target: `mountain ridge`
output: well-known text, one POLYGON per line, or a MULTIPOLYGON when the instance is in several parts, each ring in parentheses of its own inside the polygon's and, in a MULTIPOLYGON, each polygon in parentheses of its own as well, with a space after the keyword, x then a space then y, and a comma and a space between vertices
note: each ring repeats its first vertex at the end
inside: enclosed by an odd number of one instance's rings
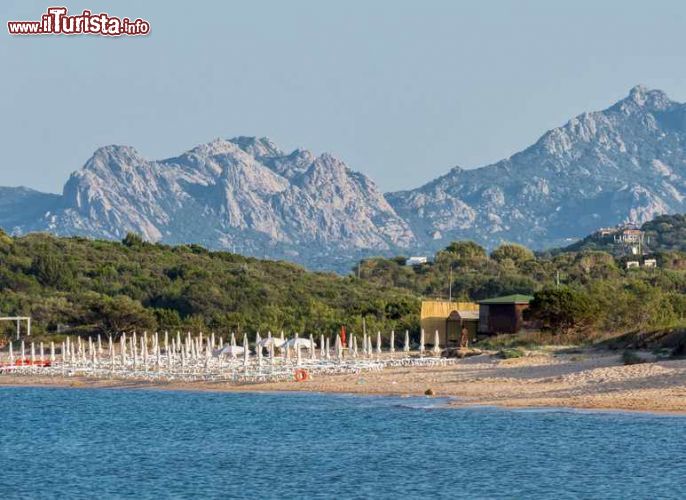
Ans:
POLYGON ((664 92, 636 85, 625 98, 600 111, 586 112, 543 134, 534 144, 496 163, 468 170, 457 167, 417 188, 383 194, 372 180, 329 153, 317 155, 303 148, 285 152, 267 137, 219 138, 163 160, 147 160, 132 147, 112 145, 98 148, 84 166, 70 175, 60 195, 45 194, 25 188, 0 188, 0 226, 16 235, 36 231, 119 240, 128 232, 136 232, 148 240, 169 243, 196 243, 255 256, 291 260, 310 267, 348 271, 352 261, 365 256, 433 252, 458 239, 472 239, 490 248, 505 241, 518 242, 537 249, 564 245, 600 227, 626 222, 641 223, 663 213, 686 212, 686 105, 671 101, 664 92))

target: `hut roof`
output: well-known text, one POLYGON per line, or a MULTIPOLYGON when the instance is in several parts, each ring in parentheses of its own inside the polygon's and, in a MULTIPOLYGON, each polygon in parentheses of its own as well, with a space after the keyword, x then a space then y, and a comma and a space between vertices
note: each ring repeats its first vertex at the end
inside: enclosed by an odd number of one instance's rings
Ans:
POLYGON ((532 296, 520 294, 515 294, 483 300, 482 300, 477 303, 481 304, 529 304, 533 300, 532 296))

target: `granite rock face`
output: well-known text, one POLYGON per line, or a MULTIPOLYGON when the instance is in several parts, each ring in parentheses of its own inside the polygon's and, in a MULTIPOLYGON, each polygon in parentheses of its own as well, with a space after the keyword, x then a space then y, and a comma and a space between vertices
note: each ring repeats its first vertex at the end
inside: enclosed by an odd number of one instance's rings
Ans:
POLYGON ((560 127, 547 132, 533 145, 509 158, 487 166, 471 170, 455 168, 443 176, 417 189, 389 194, 387 198, 398 214, 408 221, 417 239, 434 251, 457 239, 471 239, 490 247, 504 241, 519 242, 538 249, 570 242, 600 227, 626 222, 642 223, 660 214, 686 211, 686 105, 672 101, 661 91, 638 86, 631 90, 629 95, 606 110, 582 114, 560 127))
POLYGON ((686 212, 686 105, 672 101, 663 92, 638 86, 625 98, 605 110, 583 114, 544 134, 535 144, 505 160, 473 170, 457 168, 417 189, 383 195, 373 181, 329 154, 316 155, 307 150, 283 151, 267 138, 247 137, 214 140, 173 158, 155 161, 144 158, 129 146, 109 146, 98 149, 82 168, 70 175, 61 195, 44 194, 25 188, 0 188, 0 227, 14 234, 39 231, 121 240, 127 232, 136 232, 148 240, 169 243, 194 243, 260 257, 291 260, 315 269, 347 271, 354 260, 367 255, 428 254, 458 239, 471 239, 490 248, 504 241, 520 242, 536 249, 567 244, 603 226, 627 222, 641 223, 663 213, 686 212))
MULTIPOLYGON (((159 161, 149 161, 128 146, 109 146, 98 149, 81 170, 73 173, 65 185, 62 196, 31 193, 40 203, 40 208, 24 220, 16 212, 12 221, 7 216, 0 224, 14 234, 43 229, 61 235, 80 235, 99 238, 122 239, 128 231, 138 233, 149 241, 173 243, 196 243, 262 257, 285 258, 308 264, 311 258, 333 254, 353 256, 366 251, 382 253, 415 245, 415 240, 406 222, 397 215, 374 183, 367 177, 351 170, 341 161, 328 154, 316 156, 308 151, 298 150, 286 154, 267 139, 241 137, 229 140, 217 140, 197 147, 177 157, 159 161)), ((11 206, 9 193, 4 204, 11 206)), ((18 190, 13 198, 22 199, 18 190)))

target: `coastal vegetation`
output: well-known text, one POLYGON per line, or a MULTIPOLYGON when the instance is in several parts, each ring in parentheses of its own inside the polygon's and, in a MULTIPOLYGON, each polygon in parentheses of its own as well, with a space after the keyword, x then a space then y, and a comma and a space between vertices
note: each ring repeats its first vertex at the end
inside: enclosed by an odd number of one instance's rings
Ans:
MULTIPOLYGON (((309 272, 294 264, 249 258, 225 252, 211 252, 197 245, 170 246, 146 243, 137 235, 129 235, 121 242, 56 237, 45 234, 11 237, 0 231, 0 315, 29 315, 33 317, 34 334, 85 333, 117 334, 126 330, 197 330, 225 332, 284 330, 289 333, 334 333, 343 325, 361 332, 363 317, 370 332, 378 329, 417 330, 420 301, 415 294, 407 290, 382 286, 372 282, 328 273, 309 272)), ((14 325, 4 324, 2 332, 8 335, 13 331, 14 325)))
MULTIPOLYGON (((686 253, 680 249, 665 248, 650 255, 657 260, 657 268, 626 268, 626 257, 595 249, 548 252, 537 254, 517 244, 503 244, 489 253, 474 242, 455 242, 436 254, 432 262, 408 267, 405 257, 365 259, 353 269, 363 280, 388 287, 405 288, 420 296, 465 301, 475 301, 496 296, 514 294, 529 294, 535 296, 526 317, 544 332, 550 332, 557 341, 580 340, 597 336, 598 332, 613 334, 644 331, 686 329, 686 253)), ((650 226, 657 232, 654 241, 673 241, 669 234, 682 231, 676 227, 686 218, 678 217, 669 225, 663 220, 650 226)))
MULTIPOLYGON (((4 315, 31 315, 35 334, 96 333, 115 334, 132 328, 154 330, 278 331, 333 334, 344 325, 351 331, 361 332, 363 320, 368 331, 410 330, 415 337, 419 329, 419 309, 422 298, 474 301, 509 294, 529 294, 535 296, 525 316, 538 330, 518 335, 515 339, 489 339, 495 349, 527 347, 544 343, 577 343, 606 339, 608 334, 618 340, 615 349, 647 345, 642 339, 668 338, 675 350, 685 350, 682 332, 676 341, 673 333, 686 331, 686 255, 683 246, 686 216, 665 216, 643 226, 655 249, 656 268, 626 268, 626 257, 612 253, 612 247, 535 253, 519 244, 502 244, 491 252, 471 241, 453 242, 428 262, 408 267, 406 257, 364 259, 355 266, 349 276, 311 272, 288 262, 260 260, 225 252, 214 252, 197 245, 170 246, 150 243, 131 233, 122 242, 56 237, 40 233, 14 238, 0 231, 0 312, 4 315)), ((9 336, 14 326, 5 324, 0 331, 9 336)))

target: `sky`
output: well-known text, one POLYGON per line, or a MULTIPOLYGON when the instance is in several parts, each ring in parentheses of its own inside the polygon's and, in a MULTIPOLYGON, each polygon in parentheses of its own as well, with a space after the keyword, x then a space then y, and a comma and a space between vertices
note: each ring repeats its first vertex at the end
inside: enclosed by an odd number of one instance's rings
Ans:
POLYGON ((267 136, 287 151, 300 147, 317 153, 330 152, 373 179, 384 192, 418 187, 454 167, 475 168, 503 159, 535 142, 546 130, 561 125, 578 113, 605 108, 627 95, 630 88, 639 83, 664 90, 673 100, 686 101, 686 1, 619 1, 400 1, 314 0, 183 2, 91 1, 75 2, 4 0, 0 5, 3 32, 0 37, 0 186, 25 185, 45 192, 60 192, 70 172, 79 169, 98 147, 110 144, 130 144, 148 159, 168 158, 218 137, 267 136), (123 17, 147 19, 152 27, 148 37, 110 38, 85 35, 22 37, 7 34, 6 20, 38 20, 50 5, 66 5, 72 15, 85 9, 123 17))

